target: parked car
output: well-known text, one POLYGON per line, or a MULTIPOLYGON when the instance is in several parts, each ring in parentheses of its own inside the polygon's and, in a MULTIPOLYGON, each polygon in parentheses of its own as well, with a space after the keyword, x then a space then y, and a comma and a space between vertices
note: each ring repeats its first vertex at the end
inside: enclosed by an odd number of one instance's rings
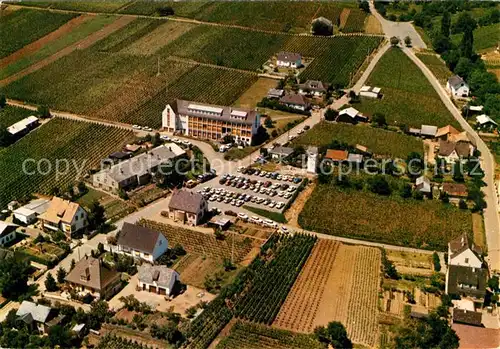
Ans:
POLYGON ((237 213, 233 212, 235 211, 228 210, 224 212, 225 215, 237 217, 237 213))
POLYGON ((245 213, 240 213, 242 212, 238 213, 238 218, 245 220, 249 219, 248 218, 248 214, 247 216, 245 213))

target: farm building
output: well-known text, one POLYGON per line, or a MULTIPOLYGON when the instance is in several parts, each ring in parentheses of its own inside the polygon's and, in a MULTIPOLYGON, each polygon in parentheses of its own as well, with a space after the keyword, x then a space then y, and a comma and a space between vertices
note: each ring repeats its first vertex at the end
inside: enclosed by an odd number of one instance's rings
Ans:
POLYGON ((112 192, 116 192, 122 189, 127 189, 146 184, 150 182, 153 174, 160 165, 168 164, 182 156, 185 155, 185 151, 177 145, 173 143, 168 143, 138 155, 128 160, 123 161, 99 172, 93 175, 93 186, 112 192))
POLYGON ((208 205, 206 199, 200 194, 184 190, 178 190, 173 193, 169 203, 168 209, 169 217, 170 219, 191 225, 198 225, 205 216, 208 211, 208 205))
POLYGON ((16 235, 17 226, 13 224, 5 223, 7 222, 0 221, 0 246, 4 246, 15 239, 16 235))
POLYGON ((297 85, 299 89, 298 92, 303 95, 307 95, 310 94, 316 97, 321 97, 326 93, 328 88, 328 84, 315 80, 307 80, 305 83, 297 85))
POLYGON ((476 119, 477 125, 481 128, 488 129, 492 129, 498 127, 498 125, 495 121, 485 114, 483 114, 476 117, 476 119))
POLYGON ((285 93, 283 89, 278 89, 272 88, 268 90, 267 98, 272 99, 280 99, 284 94, 285 93))
POLYGON ((86 256, 79 261, 78 261, 75 266, 68 274, 65 279, 69 287, 80 293, 88 293, 99 299, 106 299, 110 297, 120 288, 121 278, 120 273, 110 269, 104 265, 103 265, 101 260, 92 257, 86 256))
POLYGON ((372 154, 370 150, 366 146, 358 144, 356 144, 355 147, 356 150, 360 152, 364 155, 367 156, 371 156, 372 154))
POLYGON ((347 161, 348 159, 348 151, 344 150, 339 150, 329 149, 326 151, 325 158, 334 162, 340 162, 347 161))
POLYGON ((294 68, 298 68, 302 66, 302 57, 301 55, 297 53, 287 52, 279 52, 276 59, 276 65, 279 67, 294 68))
POLYGON ((273 148, 269 150, 269 153, 272 159, 277 160, 282 160, 287 158, 293 154, 294 153, 294 149, 289 147, 283 147, 279 146, 273 148))
POLYGON ((138 289, 148 291, 152 293, 157 293, 157 294, 170 296, 174 288, 175 284, 179 279, 179 274, 175 270, 171 269, 164 265, 157 265, 153 266, 148 264, 143 264, 138 269, 138 289))
POLYGON ((444 159, 448 164, 452 164, 458 161, 463 161, 473 153, 473 146, 465 142, 459 142, 457 143, 453 142, 440 140, 439 144, 439 148, 438 157, 444 159))
POLYGON ((37 117, 33 116, 29 116, 29 117, 19 121, 7 128, 7 130, 10 134, 16 138, 22 137, 22 136, 26 134, 31 130, 35 128, 39 125, 39 120, 37 117))
POLYGON ((84 229, 88 226, 88 216, 86 211, 78 204, 57 197, 53 197, 46 212, 39 216, 39 217, 42 222, 42 227, 49 230, 56 231, 60 230, 65 233, 69 239, 74 233, 84 229))
POLYGON ((453 98, 461 98, 468 97, 469 95, 469 88, 468 84, 464 81, 464 79, 456 75, 454 75, 448 79, 447 84, 446 86, 448 90, 453 98))
POLYGON ((379 87, 373 87, 364 85, 364 86, 361 87, 359 95, 364 97, 373 98, 381 98, 381 88, 379 87))
POLYGON ((51 327, 57 325, 63 317, 56 317, 57 313, 55 309, 49 307, 41 304, 37 304, 29 301, 23 301, 20 306, 16 313, 17 319, 27 324, 32 330, 36 330, 40 333, 44 334, 48 333, 51 327))
POLYGON ((14 218, 24 224, 28 225, 34 223, 37 219, 37 217, 45 213, 50 205, 50 200, 44 199, 35 199, 29 203, 13 211, 14 218))
POLYGON ((429 138, 435 138, 436 134, 438 129, 437 126, 427 125, 422 125, 420 130, 420 134, 422 137, 429 138))
POLYGON ((439 128, 436 133, 435 136, 436 139, 447 141, 450 137, 454 135, 458 135, 460 132, 450 125, 447 125, 447 126, 439 128))
POLYGON ((168 242, 164 235, 159 232, 152 230, 148 228, 125 222, 123 225, 117 241, 117 248, 111 250, 114 252, 122 253, 133 257, 142 259, 149 262, 153 262, 167 251, 168 247, 168 242))
POLYGON ((425 194, 430 194, 432 189, 430 180, 426 177, 425 176, 421 176, 416 179, 415 191, 416 190, 417 190, 425 194))
POLYGON ((465 184, 457 183, 443 183, 442 190, 445 193, 450 197, 453 198, 466 198, 468 194, 468 190, 466 185, 465 184))
POLYGON ((313 146, 309 146, 307 149, 307 172, 310 173, 316 173, 316 171, 318 164, 318 148, 313 146))
POLYGON ((191 137, 220 141, 227 135, 233 136, 236 142, 245 145, 251 145, 253 138, 257 133, 260 126, 260 114, 254 110, 235 109, 228 106, 222 106, 203 104, 182 100, 177 100, 171 105, 167 105, 162 114, 162 128, 167 131, 172 132, 178 132, 191 137))
POLYGON ((365 122, 367 121, 367 117, 363 116, 358 110, 352 107, 350 107, 340 111, 339 114, 336 119, 337 122, 341 122, 355 124, 359 122, 365 122))
POLYGON ((290 108, 296 109, 301 111, 305 111, 309 108, 309 104, 305 98, 300 94, 287 94, 280 99, 280 103, 290 108))
POLYGON ((21 207, 13 211, 13 215, 16 221, 25 225, 29 225, 37 221, 37 215, 35 212, 24 207, 21 207))

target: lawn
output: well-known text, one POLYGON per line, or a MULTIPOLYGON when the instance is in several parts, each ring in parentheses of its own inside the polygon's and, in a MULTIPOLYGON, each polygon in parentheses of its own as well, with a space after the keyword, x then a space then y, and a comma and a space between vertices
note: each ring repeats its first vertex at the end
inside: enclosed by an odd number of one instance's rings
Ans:
POLYGON ((257 105, 263 98, 267 96, 268 91, 272 88, 276 88, 277 84, 277 81, 273 79, 263 78, 259 78, 256 82, 247 89, 233 104, 233 106, 243 108, 254 109, 257 105))
POLYGON ((411 152, 423 152, 423 144, 420 139, 399 133, 371 127, 367 125, 358 125, 354 126, 349 124, 335 123, 331 123, 323 121, 293 141, 293 145, 301 145, 305 146, 312 145, 322 147, 326 147, 335 140, 346 143, 352 146, 359 144, 366 146, 375 154, 395 157, 404 158, 411 152))
POLYGON ((419 128, 423 123, 440 127, 450 124, 460 130, 459 124, 449 112, 430 83, 417 66, 408 58, 404 52, 397 48, 391 48, 380 60, 367 81, 367 85, 382 87, 383 100, 363 98, 361 103, 354 105, 357 109, 368 115, 383 113, 390 125, 405 125, 419 128))
POLYGON ((0 129, 4 129, 25 118, 36 113, 30 110, 13 106, 7 105, 3 108, 0 108, 0 129))
POLYGON ((445 63, 441 58, 434 54, 416 53, 417 57, 427 66, 440 82, 442 85, 446 85, 448 78, 452 76, 453 74, 448 68, 445 63))
POLYGON ((71 19, 77 16, 77 14, 58 13, 34 10, 26 9, 20 9, 22 10, 14 11, 5 16, 0 16, 0 33, 3 33, 0 37, 0 58, 3 58, 13 53, 28 44, 41 38, 59 27, 71 19))
POLYGON ((299 216, 299 224, 305 229, 327 234, 418 248, 446 250, 448 241, 464 233, 472 234, 472 225, 471 212, 467 210, 461 210, 451 205, 444 205, 441 201, 404 199, 397 196, 385 197, 370 192, 358 191, 351 189, 342 190, 330 184, 318 184, 299 216))

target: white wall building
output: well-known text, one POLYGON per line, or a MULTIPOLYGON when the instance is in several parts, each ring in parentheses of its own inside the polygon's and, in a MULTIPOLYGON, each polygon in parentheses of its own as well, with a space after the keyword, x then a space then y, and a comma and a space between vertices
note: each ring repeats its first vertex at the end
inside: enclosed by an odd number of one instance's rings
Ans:
POLYGON ((468 84, 460 77, 456 75, 450 77, 447 82, 447 89, 450 93, 453 98, 465 98, 469 96, 470 90, 468 84))
POLYGON ((153 266, 145 263, 138 267, 138 288, 142 290, 163 295, 170 296, 174 288, 175 284, 179 279, 179 274, 175 270, 171 269, 164 265, 159 265, 153 266))
POLYGON ((17 227, 18 226, 1 221, 0 222, 0 246, 3 246, 14 240, 16 236, 16 231, 17 227))
POLYGON ((140 226, 128 223, 125 222, 119 235, 116 248, 111 246, 111 252, 123 253, 136 258, 139 258, 152 263, 167 251, 168 247, 168 242, 164 235, 159 232, 140 226))
POLYGON ((309 146, 307 150, 307 172, 310 173, 316 173, 316 171, 318 164, 318 148, 313 146, 309 146))

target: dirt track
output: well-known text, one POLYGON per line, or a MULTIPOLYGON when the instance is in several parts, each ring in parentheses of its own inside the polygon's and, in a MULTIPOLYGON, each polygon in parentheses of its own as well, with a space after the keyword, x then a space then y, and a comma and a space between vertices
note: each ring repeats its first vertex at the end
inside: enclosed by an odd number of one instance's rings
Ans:
POLYGON ((35 52, 45 45, 57 39, 70 32, 92 17, 91 15, 82 15, 72 19, 54 31, 39 39, 25 46, 19 50, 4 58, 0 60, 0 68, 2 68, 17 60, 35 52))
MULTIPOLYGON (((0 81, 0 86, 4 86, 44 67, 57 60, 58 59, 67 55, 78 49, 86 49, 96 42, 106 37, 112 33, 132 22, 136 18, 127 16, 122 16, 106 27, 71 45, 66 47, 53 55, 42 60, 23 70, 0 81)), ((20 50, 21 52, 24 48, 20 50)))

